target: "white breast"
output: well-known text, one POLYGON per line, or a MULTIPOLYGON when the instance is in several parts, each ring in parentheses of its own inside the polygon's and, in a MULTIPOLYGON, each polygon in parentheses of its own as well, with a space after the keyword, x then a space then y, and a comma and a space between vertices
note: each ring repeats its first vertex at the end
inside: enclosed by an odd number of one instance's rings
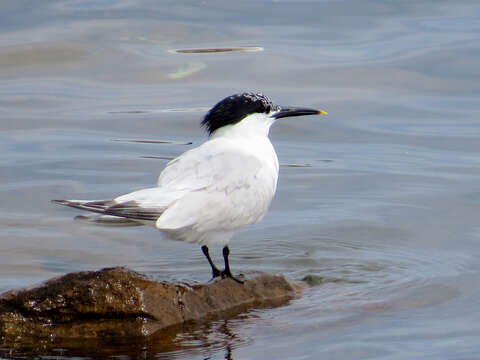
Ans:
POLYGON ((178 158, 169 163, 159 178, 159 186, 167 191, 181 191, 185 194, 169 206, 157 221, 155 226, 170 237, 176 239, 190 242, 226 244, 236 230, 260 220, 266 213, 275 193, 278 176, 278 159, 271 143, 268 138, 268 132, 250 131, 256 128, 234 125, 228 128, 223 128, 202 145, 183 154, 178 158))

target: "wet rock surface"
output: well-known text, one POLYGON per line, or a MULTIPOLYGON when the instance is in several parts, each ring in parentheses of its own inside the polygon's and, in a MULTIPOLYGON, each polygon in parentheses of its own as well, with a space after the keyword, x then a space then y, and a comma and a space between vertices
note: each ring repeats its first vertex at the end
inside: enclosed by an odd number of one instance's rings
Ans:
POLYGON ((153 281, 138 273, 124 268, 109 268, 97 271, 71 273, 48 281, 36 287, 10 291, 0 295, 0 333, 2 347, 10 347, 14 344, 25 347, 51 343, 66 346, 89 340, 95 342, 126 338, 146 338, 156 333, 162 333, 161 338, 165 340, 192 324, 220 318, 230 318, 253 307, 278 306, 286 303, 298 294, 300 287, 286 280, 283 276, 255 273, 245 275, 243 285, 229 279, 216 279, 205 284, 170 283, 153 281))

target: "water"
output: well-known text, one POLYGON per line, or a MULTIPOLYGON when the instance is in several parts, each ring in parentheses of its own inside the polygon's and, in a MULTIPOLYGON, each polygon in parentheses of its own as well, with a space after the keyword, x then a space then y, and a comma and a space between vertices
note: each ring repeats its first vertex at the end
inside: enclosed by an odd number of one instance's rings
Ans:
MULTIPOLYGON (((479 299, 480 187, 479 97, 480 91, 480 4, 476 1, 268 1, 219 2, 173 1, 18 1, 0 3, 0 195, 0 291, 30 285, 66 272, 124 265, 159 279, 208 281, 209 269, 198 246, 162 240, 153 228, 113 228, 93 227, 71 220, 79 212, 50 204, 50 198, 108 198, 153 184, 166 161, 145 156, 174 157, 193 145, 168 145, 116 142, 111 139, 151 139, 201 143, 205 136, 198 126, 204 111, 225 96, 243 90, 261 90, 280 104, 318 107, 329 111, 328 117, 293 118, 278 122, 270 133, 282 164, 309 164, 305 167, 282 166, 277 195, 265 220, 237 235, 231 242, 233 271, 254 269, 282 273, 292 279, 306 278, 314 285, 286 307, 255 310, 231 320, 214 322, 178 335, 172 346, 153 341, 110 349, 107 355, 188 359, 246 359, 263 357, 287 359, 469 359, 478 358, 480 331, 479 299), (196 54, 171 52, 177 49, 234 47, 259 46, 264 51, 196 54)), ((57 348, 58 357, 94 356, 57 348)))

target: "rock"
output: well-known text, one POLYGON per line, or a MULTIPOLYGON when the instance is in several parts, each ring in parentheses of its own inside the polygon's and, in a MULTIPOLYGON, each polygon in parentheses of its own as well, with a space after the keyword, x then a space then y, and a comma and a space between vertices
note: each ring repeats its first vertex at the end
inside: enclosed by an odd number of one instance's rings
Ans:
POLYGON ((151 335, 161 329, 166 329, 188 323, 221 317, 228 318, 253 307, 272 306, 285 304, 299 292, 299 286, 291 283, 282 276, 257 273, 246 275, 244 284, 240 284, 230 279, 216 279, 205 284, 197 284, 158 282, 150 280, 140 274, 124 268, 109 268, 98 271, 72 273, 52 279, 37 287, 10 291, 0 295, 0 333, 2 346, 13 344, 33 345, 45 339, 63 339, 67 341, 129 337, 143 337, 151 335))

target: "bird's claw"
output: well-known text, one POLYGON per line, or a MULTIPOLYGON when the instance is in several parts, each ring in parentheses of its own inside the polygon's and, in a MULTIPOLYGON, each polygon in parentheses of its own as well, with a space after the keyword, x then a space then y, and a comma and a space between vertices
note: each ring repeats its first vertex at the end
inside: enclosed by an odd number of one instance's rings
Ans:
POLYGON ((215 269, 212 270, 212 278, 215 278, 221 276, 223 277, 222 272, 215 268, 215 269))
POLYGON ((233 276, 230 271, 225 270, 221 272, 221 277, 224 278, 229 278, 235 281, 240 284, 244 284, 244 281, 241 280, 233 276))

